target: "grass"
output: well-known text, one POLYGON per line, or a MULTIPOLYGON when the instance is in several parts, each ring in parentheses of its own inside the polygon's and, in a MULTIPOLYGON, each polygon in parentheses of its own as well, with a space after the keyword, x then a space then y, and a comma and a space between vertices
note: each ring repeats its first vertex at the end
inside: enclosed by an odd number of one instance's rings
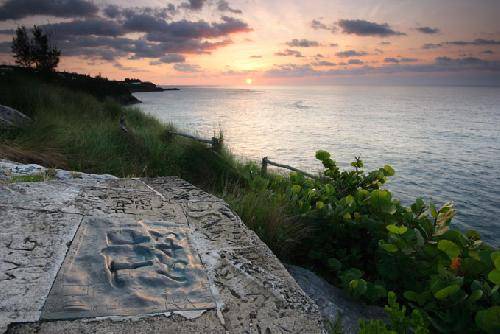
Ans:
POLYGON ((286 199, 274 197, 266 185, 278 176, 260 177, 258 165, 252 163, 241 163, 225 148, 217 155, 206 145, 182 137, 169 135, 172 125, 163 124, 156 119, 141 112, 138 108, 121 106, 110 99, 103 101, 86 93, 78 92, 26 76, 18 75, 10 79, 0 76, 0 103, 14 108, 33 118, 32 124, 26 128, 0 132, 0 157, 25 163, 36 163, 51 168, 58 168, 89 173, 106 173, 121 177, 151 177, 175 175, 183 178, 207 191, 223 197, 250 228, 256 231, 259 235, 279 257, 286 258, 300 242, 300 235, 308 230, 286 215, 286 199), (119 126, 119 118, 124 113, 129 133, 122 132, 119 126))

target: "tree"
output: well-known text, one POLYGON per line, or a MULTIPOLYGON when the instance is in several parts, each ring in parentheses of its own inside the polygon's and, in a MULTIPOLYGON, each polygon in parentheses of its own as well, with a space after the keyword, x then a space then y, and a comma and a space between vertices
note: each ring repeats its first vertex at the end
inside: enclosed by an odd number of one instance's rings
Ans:
POLYGON ((14 54, 14 58, 16 59, 16 63, 24 67, 31 67, 32 61, 31 42, 26 29, 24 26, 16 28, 16 35, 13 39, 12 46, 12 51, 14 54))
POLYGON ((16 35, 13 40, 12 46, 12 50, 17 63, 22 66, 27 67, 33 67, 41 71, 54 71, 58 64, 61 52, 57 47, 50 45, 48 36, 43 32, 41 28, 35 25, 31 31, 32 37, 29 36, 25 27, 24 26, 16 28, 16 35))

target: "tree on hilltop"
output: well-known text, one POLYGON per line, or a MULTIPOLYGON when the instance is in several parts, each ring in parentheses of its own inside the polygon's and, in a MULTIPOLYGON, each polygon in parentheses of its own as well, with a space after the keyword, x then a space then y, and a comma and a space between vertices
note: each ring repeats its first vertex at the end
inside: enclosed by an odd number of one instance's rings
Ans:
POLYGON ((35 25, 31 31, 31 37, 29 34, 25 26, 18 27, 12 43, 12 51, 17 64, 24 67, 36 68, 37 70, 44 71, 54 71, 57 66, 58 65, 61 53, 57 47, 50 45, 48 35, 43 32, 41 28, 35 25))

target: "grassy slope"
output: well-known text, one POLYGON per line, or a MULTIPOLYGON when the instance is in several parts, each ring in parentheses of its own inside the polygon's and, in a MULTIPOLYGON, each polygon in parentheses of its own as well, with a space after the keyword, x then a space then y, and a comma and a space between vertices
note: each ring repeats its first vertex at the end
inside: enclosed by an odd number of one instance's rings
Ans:
POLYGON ((285 211, 286 200, 273 198, 266 186, 272 178, 259 178, 257 166, 251 163, 241 164, 226 150, 216 156, 206 145, 180 137, 168 137, 167 130, 173 126, 163 124, 134 107, 123 107, 110 100, 102 102, 92 96, 35 80, 31 77, 17 76, 8 80, 0 76, 0 104, 11 106, 32 117, 34 121, 30 127, 20 130, 0 132, 0 157, 23 162, 34 162, 50 167, 93 173, 107 173, 122 177, 158 176, 177 175, 208 191, 224 197, 247 224, 256 231, 278 256, 285 257, 300 240, 298 236, 302 229, 299 225, 287 222, 285 211), (123 133, 118 126, 121 113, 125 114, 128 128, 132 131, 129 135, 123 133))

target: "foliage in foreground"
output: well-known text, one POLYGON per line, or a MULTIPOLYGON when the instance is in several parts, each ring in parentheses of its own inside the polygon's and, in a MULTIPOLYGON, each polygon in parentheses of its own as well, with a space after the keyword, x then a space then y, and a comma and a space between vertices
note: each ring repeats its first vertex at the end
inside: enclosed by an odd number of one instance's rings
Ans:
POLYGON ((178 175, 207 190, 221 195, 241 217, 281 259, 311 268, 333 283, 346 289, 354 296, 370 303, 383 304, 390 290, 397 294, 389 296, 388 312, 392 320, 390 326, 377 321, 365 322, 361 328, 367 333, 386 333, 390 331, 409 333, 443 332, 448 333, 494 333, 500 330, 499 286, 500 282, 500 253, 481 242, 478 233, 471 231, 464 233, 448 229, 455 211, 450 203, 438 208, 419 199, 409 207, 402 206, 383 185, 394 172, 390 165, 371 172, 363 172, 363 162, 358 158, 352 164, 354 170, 340 171, 328 152, 318 151, 316 156, 326 167, 318 179, 309 179, 297 174, 283 175, 273 174, 262 176, 256 164, 239 164, 229 153, 215 154, 205 146, 187 139, 167 136, 167 126, 133 108, 124 108, 111 101, 101 102, 92 96, 31 80, 0 79, 0 103, 11 106, 33 117, 34 123, 26 129, 0 132, 0 156, 8 157, 13 152, 29 161, 33 157, 46 166, 95 173, 109 173, 119 176, 153 176, 178 175), (118 126, 121 113, 125 115, 131 134, 124 134, 118 126), (404 306, 396 304, 396 295, 404 306))
MULTIPOLYGON (((350 171, 340 171, 328 152, 318 151, 316 156, 326 167, 319 179, 310 179, 294 173, 274 188, 288 193, 288 209, 300 220, 313 227, 313 231, 300 245, 305 256, 297 256, 291 260, 313 268, 334 283, 343 287, 356 297, 371 303, 378 303, 387 296, 389 290, 396 292, 410 309, 418 311, 419 317, 435 332, 473 333, 482 331, 492 333, 500 330, 499 317, 500 253, 482 242, 478 233, 474 231, 462 232, 448 229, 454 214, 453 204, 448 203, 438 209, 432 204, 426 205, 420 198, 408 208, 392 197, 390 191, 380 188, 394 172, 390 165, 365 174, 363 164, 359 158, 351 164, 355 168, 350 171)), ((395 296, 390 298, 390 307, 395 308, 395 296)), ((396 329, 398 333, 407 331, 396 329)))

